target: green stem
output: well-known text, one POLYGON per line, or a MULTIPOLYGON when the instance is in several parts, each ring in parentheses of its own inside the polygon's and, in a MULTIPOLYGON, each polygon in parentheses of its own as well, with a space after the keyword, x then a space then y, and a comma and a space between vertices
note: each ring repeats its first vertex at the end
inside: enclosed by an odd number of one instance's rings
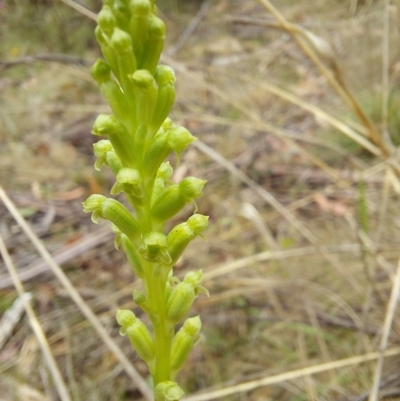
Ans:
MULTIPOLYGON (((172 340, 174 333, 174 326, 169 323, 166 318, 166 291, 168 276, 161 266, 154 264, 150 262, 146 262, 146 266, 144 266, 146 286, 151 310, 154 311, 154 315, 150 316, 153 327, 156 352, 155 365, 154 372, 152 372, 154 387, 161 382, 171 380, 170 360, 172 340)), ((147 185, 142 187, 145 194, 144 203, 142 207, 137 209, 137 217, 143 232, 149 232, 154 230, 150 217, 150 202, 152 190, 152 185, 147 185)))
POLYGON ((170 359, 172 339, 174 332, 173 327, 165 318, 166 277, 163 277, 161 267, 153 265, 149 268, 145 270, 151 273, 146 276, 149 300, 152 308, 155 312, 154 316, 151 317, 154 331, 156 350, 155 370, 153 374, 154 386, 161 382, 171 380, 170 359))

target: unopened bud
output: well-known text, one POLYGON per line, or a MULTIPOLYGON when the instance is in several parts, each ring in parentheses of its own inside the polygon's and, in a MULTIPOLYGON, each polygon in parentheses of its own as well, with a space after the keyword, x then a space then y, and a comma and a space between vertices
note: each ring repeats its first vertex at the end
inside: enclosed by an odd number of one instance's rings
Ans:
POLYGON ((99 13, 97 18, 98 24, 102 30, 103 31, 109 36, 110 36, 113 31, 116 24, 115 16, 114 15, 111 9, 108 5, 104 5, 99 13))
POLYGON ((189 218, 187 222, 182 223, 176 226, 172 229, 168 235, 168 252, 170 253, 172 260, 172 264, 176 263, 179 258, 190 242, 198 235, 207 228, 208 224, 208 216, 204 216, 199 214, 195 214, 189 218))
POLYGON ((98 84, 100 84, 108 81, 111 77, 111 69, 109 65, 101 59, 98 59, 94 64, 91 69, 91 72, 92 76, 98 84))
POLYGON ((197 317, 190 318, 185 321, 182 327, 173 338, 171 350, 171 369, 175 375, 182 367, 183 367, 194 345, 198 342, 199 338, 199 333, 201 329, 201 321, 199 316, 195 316, 197 317))
POLYGON ((179 157, 182 152, 187 149, 188 145, 196 139, 186 128, 178 126, 180 127, 175 127, 169 130, 167 137, 167 141, 171 148, 175 153, 179 162, 179 157))
POLYGON ((119 120, 125 124, 125 125, 130 126, 131 118, 131 110, 127 99, 124 93, 118 83, 114 79, 110 79, 106 81, 99 82, 99 87, 101 92, 109 104, 113 113, 117 118, 119 120))
POLYGON ((166 29, 164 23, 161 19, 154 15, 152 15, 149 19, 148 29, 147 34, 147 39, 143 45, 143 54, 142 59, 141 68, 146 69, 152 74, 154 74, 160 58, 161 53, 163 49, 166 29))
POLYGON ((149 303, 148 299, 145 294, 138 290, 134 290, 133 295, 133 301, 143 310, 147 313, 149 313, 149 303))
MULTIPOLYGON (((95 29, 95 35, 97 40, 101 47, 101 50, 108 64, 116 77, 119 78, 119 73, 118 64, 116 58, 116 54, 114 50, 110 47, 109 42, 109 35, 100 28, 99 24, 95 29)), ((100 83, 95 77, 95 79, 99 84, 100 83)), ((113 32, 109 32, 110 34, 113 32)), ((93 70, 92 74, 93 76, 93 70)))
POLYGON ((133 41, 133 47, 136 58, 137 59, 139 68, 141 68, 142 58, 143 53, 144 49, 144 43, 147 37, 147 34, 150 16, 151 16, 152 5, 150 0, 130 0, 131 16, 129 31, 132 37, 133 41))
POLYGON ((118 53, 123 53, 127 52, 132 51, 132 39, 130 35, 126 32, 118 28, 115 28, 112 35, 110 45, 111 43, 112 48, 118 53))
POLYGON ((162 163, 170 153, 171 149, 167 141, 167 133, 165 133, 163 129, 160 129, 152 141, 144 157, 143 164, 148 172, 149 176, 154 175, 162 163))
POLYGON ((151 200, 151 206, 157 201, 164 191, 166 186, 171 184, 171 179, 173 172, 173 170, 169 162, 163 162, 157 171, 156 178, 154 182, 152 195, 151 200))
POLYGON ((132 14, 136 16, 147 16, 150 14, 151 10, 151 2, 148 0, 131 0, 130 2, 130 6, 132 14))
POLYGON ((120 335, 127 335, 131 343, 136 351, 143 360, 148 363, 152 362, 155 356, 155 348, 154 341, 149 331, 142 321, 136 317, 132 311, 126 310, 117 310, 117 319, 118 323, 122 326, 120 330, 120 335))
POLYGON ((165 381, 156 385, 155 390, 155 401, 178 401, 182 398, 184 394, 183 390, 179 387, 177 383, 170 381, 165 381))
POLYGON ((116 178, 116 182, 111 190, 111 194, 114 195, 124 191, 126 194, 131 195, 137 198, 141 198, 143 196, 140 185, 142 181, 139 171, 135 169, 131 168, 122 168, 118 173, 116 178))
POLYGON ((184 281, 178 284, 173 290, 167 302, 166 313, 167 319, 176 324, 184 319, 191 307, 195 299, 199 293, 203 293, 208 294, 207 290, 202 286, 200 285, 203 277, 201 270, 200 271, 190 272, 185 276, 184 281))
POLYGON ((153 204, 151 210, 151 215, 153 219, 160 223, 165 222, 174 216, 185 206, 186 202, 179 189, 179 185, 174 184, 166 188, 162 193, 158 195, 153 204))
POLYGON ((147 124, 150 120, 153 115, 157 100, 157 86, 153 76, 148 70, 142 69, 138 69, 131 77, 131 79, 136 88, 137 103, 136 112, 137 120, 143 122, 143 124, 147 124))
POLYGON ((92 131, 92 134, 97 135, 107 135, 116 153, 126 166, 131 166, 134 162, 135 157, 134 150, 134 144, 126 128, 114 115, 106 114, 100 114, 95 121, 92 131))
POLYGON ((106 163, 105 163, 112 171, 116 176, 122 167, 122 164, 120 159, 117 155, 114 150, 113 150, 106 152, 106 163))
POLYGON ((127 132, 125 128, 113 115, 107 114, 100 114, 96 119, 93 126, 92 130, 92 134, 97 136, 106 135, 127 135, 127 132))
POLYGON ((158 232, 150 232, 143 237, 143 241, 141 247, 139 248, 139 252, 143 257, 145 259, 154 263, 159 263, 167 265, 171 263, 171 258, 168 252, 167 247, 167 238, 165 234, 158 232))
POLYGON ((108 198, 102 195, 95 194, 90 196, 83 204, 85 213, 92 212, 92 221, 97 224, 99 217, 110 221, 132 240, 138 239, 139 231, 139 227, 137 221, 121 203, 114 199, 108 198))
POLYGON ((126 255, 129 263, 133 271, 139 278, 143 278, 144 273, 142 263, 139 256, 135 246, 129 238, 124 234, 120 234, 119 238, 119 242, 122 248, 126 255))
POLYGON ((115 15, 117 20, 117 25, 123 29, 126 30, 130 29, 129 28, 129 10, 127 6, 127 1, 125 0, 114 0, 113 9, 115 15))
POLYGON ((179 189, 181 193, 185 199, 187 203, 191 203, 195 199, 203 195, 202 191, 204 186, 206 182, 206 180, 202 180, 195 177, 187 177, 182 180, 178 185, 179 185, 179 189))
POLYGON ((159 222, 165 222, 177 214, 186 204, 194 202, 194 199, 202 195, 202 190, 206 181, 193 177, 187 177, 178 184, 170 185, 154 203, 151 209, 152 217, 159 222))
POLYGON ((93 145, 94 147, 94 153, 97 158, 97 160, 94 165, 95 169, 99 171, 102 165, 107 164, 106 160, 106 156, 107 152, 112 151, 113 149, 111 142, 108 140, 101 140, 99 141, 93 145))
MULTIPOLYGON (((152 128, 157 129, 164 122, 168 115, 175 100, 175 88, 174 84, 176 79, 174 71, 171 67, 163 65, 158 65, 155 72, 155 79, 158 86, 157 102, 152 119, 152 128)), ((168 129, 172 128, 172 125, 168 128, 168 129)))
POLYGON ((163 162, 159 168, 158 168, 156 177, 159 178, 161 178, 165 183, 169 183, 171 176, 172 178, 173 173, 173 169, 169 162, 163 162))

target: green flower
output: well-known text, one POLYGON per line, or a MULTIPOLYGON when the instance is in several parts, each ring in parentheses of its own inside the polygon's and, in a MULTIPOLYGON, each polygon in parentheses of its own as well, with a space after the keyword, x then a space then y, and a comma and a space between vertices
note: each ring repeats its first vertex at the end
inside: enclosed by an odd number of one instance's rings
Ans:
POLYGON ((166 316, 168 320, 175 324, 181 322, 185 317, 189 311, 195 299, 199 293, 203 293, 209 296, 208 292, 201 284, 203 277, 201 269, 198 271, 194 271, 187 273, 183 281, 174 288, 167 302, 166 311, 166 316))

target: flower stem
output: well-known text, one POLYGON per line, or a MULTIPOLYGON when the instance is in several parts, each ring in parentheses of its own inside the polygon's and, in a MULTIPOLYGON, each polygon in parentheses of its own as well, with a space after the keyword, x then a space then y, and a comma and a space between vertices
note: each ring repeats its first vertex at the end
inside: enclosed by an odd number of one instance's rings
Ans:
POLYGON ((170 361, 172 340, 174 333, 173 327, 167 320, 165 316, 166 283, 167 277, 163 274, 162 267, 155 265, 153 265, 151 269, 145 269, 151 272, 146 278, 148 281, 147 286, 149 299, 151 307, 155 312, 151 319, 154 331, 156 350, 155 370, 153 374, 154 386, 161 382, 171 380, 170 361))

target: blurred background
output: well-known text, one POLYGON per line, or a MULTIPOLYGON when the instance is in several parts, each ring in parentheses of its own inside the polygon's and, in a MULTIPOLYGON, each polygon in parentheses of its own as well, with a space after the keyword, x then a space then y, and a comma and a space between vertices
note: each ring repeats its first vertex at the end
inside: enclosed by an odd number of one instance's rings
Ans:
MULTIPOLYGON (((397 148, 400 143, 400 2, 385 0, 277 0, 273 2, 253 0, 158 0, 159 13, 168 26, 163 63, 173 66, 177 76, 177 101, 171 116, 176 124, 185 125, 198 139, 183 156, 174 178, 191 175, 209 180, 198 206, 201 213, 211 216, 205 239, 197 238, 178 263, 175 274, 182 278, 187 270, 203 269, 210 297, 199 296, 192 314, 200 314, 203 322, 202 338, 178 378, 190 400, 363 400, 369 397, 376 366, 376 356, 366 363, 355 363, 352 357, 377 352, 400 253, 400 164, 397 148), (270 385, 255 384, 248 391, 236 385, 275 376, 270 385), (228 389, 227 395, 206 395, 197 399, 195 394, 220 388, 228 389), (308 375, 307 366, 321 366, 321 373, 308 375), (342 367, 326 364, 343 359, 342 367), (285 378, 275 375, 298 372, 285 378)), ((146 381, 146 366, 134 353, 126 339, 119 336, 114 314, 117 308, 134 308, 131 291, 139 286, 121 252, 116 251, 107 222, 96 226, 82 210, 81 202, 92 193, 108 194, 114 179, 108 170, 94 171, 91 128, 97 114, 109 111, 90 75, 90 66, 101 55, 93 33, 95 22, 89 17, 101 8, 100 0, 0 0, 0 183, 79 292, 146 381)), ((142 400, 140 392, 27 239, 4 205, 0 202, 0 233, 20 274, 61 371, 73 401, 142 400)), ((0 332, 0 400, 58 400, 51 376, 25 315, 7 332, 0 332)), ((398 312, 386 337, 393 356, 383 359, 381 399, 400 400, 400 321, 398 312)), ((0 316, 9 310, 18 296, 2 260, 0 264, 0 316)), ((173 224, 186 219, 193 211, 188 207, 173 224)))

